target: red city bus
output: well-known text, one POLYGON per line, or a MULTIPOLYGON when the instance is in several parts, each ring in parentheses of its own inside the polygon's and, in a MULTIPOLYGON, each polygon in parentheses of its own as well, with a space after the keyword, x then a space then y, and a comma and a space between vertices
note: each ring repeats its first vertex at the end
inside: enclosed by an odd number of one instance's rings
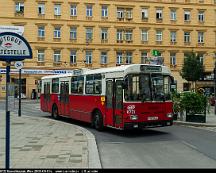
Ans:
POLYGON ((91 123, 97 130, 101 130, 105 127, 110 127, 118 129, 128 129, 149 127, 170 126, 173 124, 173 104, 171 100, 171 85, 173 81, 170 71, 167 67, 159 65, 141 64, 131 64, 114 67, 95 69, 92 70, 88 69, 74 70, 73 73, 59 75, 55 75, 42 77, 42 86, 40 99, 41 103, 41 110, 45 112, 50 112, 55 119, 62 116, 91 123))

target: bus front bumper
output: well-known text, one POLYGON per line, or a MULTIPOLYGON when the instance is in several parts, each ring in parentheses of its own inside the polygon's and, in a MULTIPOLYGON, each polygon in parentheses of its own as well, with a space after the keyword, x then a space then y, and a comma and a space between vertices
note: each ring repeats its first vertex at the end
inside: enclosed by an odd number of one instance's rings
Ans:
POLYGON ((173 120, 165 120, 163 121, 157 121, 141 122, 130 122, 124 123, 124 129, 134 129, 141 128, 139 129, 146 128, 161 127, 165 126, 169 126, 173 125, 173 120))

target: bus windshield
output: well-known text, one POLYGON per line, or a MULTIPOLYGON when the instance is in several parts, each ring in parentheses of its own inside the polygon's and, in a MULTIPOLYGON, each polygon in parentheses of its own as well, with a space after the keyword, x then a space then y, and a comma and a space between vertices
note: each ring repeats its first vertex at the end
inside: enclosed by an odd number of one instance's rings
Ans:
POLYGON ((125 88, 124 93, 125 101, 139 101, 143 102, 148 101, 164 101, 169 100, 171 99, 170 94, 170 90, 171 80, 170 76, 166 76, 161 74, 131 74, 126 76, 125 81, 125 88))

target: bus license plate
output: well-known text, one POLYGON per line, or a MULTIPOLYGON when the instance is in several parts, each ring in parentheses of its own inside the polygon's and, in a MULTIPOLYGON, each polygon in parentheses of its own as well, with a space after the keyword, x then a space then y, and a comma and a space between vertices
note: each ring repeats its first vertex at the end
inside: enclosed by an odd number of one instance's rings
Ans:
POLYGON ((147 118, 149 119, 147 120, 158 120, 158 117, 156 116, 152 116, 147 118))

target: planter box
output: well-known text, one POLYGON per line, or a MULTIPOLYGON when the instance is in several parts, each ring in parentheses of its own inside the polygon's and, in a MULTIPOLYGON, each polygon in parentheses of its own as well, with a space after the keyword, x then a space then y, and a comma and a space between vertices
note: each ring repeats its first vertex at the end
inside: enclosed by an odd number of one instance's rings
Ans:
POLYGON ((195 115, 186 114, 186 122, 193 122, 202 123, 206 123, 206 115, 204 114, 193 114, 195 115))

